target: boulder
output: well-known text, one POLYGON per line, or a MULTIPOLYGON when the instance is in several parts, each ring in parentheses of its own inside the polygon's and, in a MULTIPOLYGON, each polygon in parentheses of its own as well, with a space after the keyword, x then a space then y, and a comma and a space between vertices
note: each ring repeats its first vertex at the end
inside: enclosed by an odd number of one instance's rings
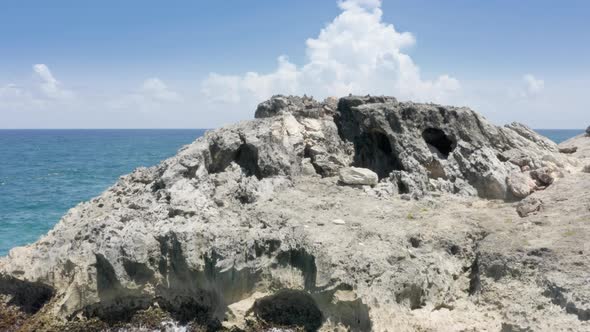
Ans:
POLYGON ((531 171, 530 174, 533 179, 536 180, 538 186, 545 187, 551 185, 554 181, 554 175, 553 177, 552 172, 549 168, 545 167, 535 170, 531 171))
POLYGON ((339 169, 339 180, 342 184, 351 185, 364 185, 375 186, 378 182, 378 178, 377 174, 369 169, 365 168, 353 167, 348 167, 339 169))
POLYGON ((582 170, 582 171, 586 173, 590 173, 590 164, 586 165, 585 165, 582 170))
POLYGON ((578 149, 578 148, 574 146, 572 147, 563 147, 559 148, 559 152, 562 153, 567 154, 571 154, 575 153, 578 149))
POLYGON ((587 136, 590 136, 590 126, 588 127, 587 128, 585 132, 587 136))
POLYGON ((536 185, 534 180, 527 173, 517 172, 513 172, 507 179, 508 188, 513 195, 517 198, 525 198, 535 190, 536 185))
POLYGON ((529 196, 517 204, 516 210, 519 216, 523 218, 543 210, 544 205, 543 201, 535 197, 529 196))

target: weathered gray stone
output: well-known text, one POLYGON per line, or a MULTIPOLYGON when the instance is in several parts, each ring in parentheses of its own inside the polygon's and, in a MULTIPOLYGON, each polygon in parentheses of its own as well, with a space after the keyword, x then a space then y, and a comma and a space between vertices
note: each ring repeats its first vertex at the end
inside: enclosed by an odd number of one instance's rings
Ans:
POLYGON ((531 214, 536 213, 542 211, 544 205, 543 201, 537 198, 533 197, 528 197, 517 204, 516 210, 519 216, 522 217, 526 217, 530 215, 531 214))
POLYGON ((277 96, 259 106, 255 120, 213 130, 155 167, 138 169, 94 199, 72 208, 48 234, 29 246, 11 249, 9 256, 0 258, 0 306, 17 304, 31 319, 53 324, 47 330, 66 330, 58 324, 89 319, 117 320, 143 309, 156 306, 185 322, 196 318, 199 323, 231 322, 243 327, 245 317, 226 317, 231 313, 246 314, 258 298, 266 297, 268 309, 277 305, 274 290, 285 288, 312 294, 317 308, 305 300, 300 308, 324 314, 324 330, 385 331, 393 326, 400 330, 497 330, 504 318, 515 326, 532 326, 532 330, 588 330, 588 322, 576 318, 571 312, 583 314, 590 297, 587 276, 588 267, 577 247, 587 243, 588 226, 578 221, 587 216, 588 177, 578 171, 559 180, 556 174, 569 165, 569 156, 559 155, 557 146, 519 123, 498 128, 470 109, 399 101, 390 97, 349 97, 321 102, 308 98, 277 96), (515 196, 525 196, 529 184, 520 172, 526 166, 544 185, 551 176, 552 186, 524 199, 522 211, 530 217, 514 223, 514 204, 483 199, 488 198, 512 201, 515 196), (338 172, 349 167, 370 169, 372 187, 356 188, 336 185, 338 172), (564 288, 550 298, 561 304, 549 306, 544 287, 548 282, 564 288), (548 215, 531 197, 546 201, 548 215), (551 252, 529 247, 540 244, 551 246, 551 252))
POLYGON ((366 185, 375 186, 378 182, 378 178, 377 174, 369 169, 364 168, 352 167, 347 167, 339 169, 339 179, 341 183, 349 185, 366 185))
POLYGON ((559 148, 559 152, 561 153, 568 154, 572 154, 576 152, 578 148, 574 146, 572 147, 565 147, 559 148))
POLYGON ((453 183, 459 179, 467 182, 482 198, 507 199, 511 196, 506 184, 506 177, 515 169, 514 165, 525 166, 536 169, 544 165, 543 156, 558 153, 557 145, 526 127, 516 123, 503 127, 493 126, 482 117, 468 108, 446 107, 429 104, 401 103, 390 97, 350 97, 341 99, 336 116, 336 122, 345 141, 352 142, 354 146, 353 166, 368 168, 376 172, 380 178, 390 178, 401 183, 400 192, 410 191, 419 196, 426 194, 430 188, 454 188, 453 183), (434 179, 436 184, 432 185, 434 179))
POLYGON ((540 186, 544 186, 545 187, 550 185, 554 182, 554 178, 551 170, 545 167, 539 169, 531 171, 530 174, 532 178, 536 180, 538 185, 540 186))
POLYGON ((526 197, 530 194, 535 190, 536 185, 533 179, 527 173, 517 172, 513 172, 507 179, 507 183, 511 193, 517 198, 521 199, 526 197))

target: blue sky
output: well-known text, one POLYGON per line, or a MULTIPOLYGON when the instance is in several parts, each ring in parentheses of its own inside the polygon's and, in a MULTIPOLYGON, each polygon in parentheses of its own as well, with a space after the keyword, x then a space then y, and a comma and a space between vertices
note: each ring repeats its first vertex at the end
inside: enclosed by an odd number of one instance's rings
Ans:
POLYGON ((176 1, 173 5, 159 1, 24 1, 0 3, 0 128, 106 128, 211 127, 251 118, 256 104, 274 93, 306 93, 320 98, 351 93, 389 94, 404 100, 430 101, 470 106, 498 124, 519 121, 537 128, 582 128, 590 123, 585 95, 590 81, 590 26, 586 21, 590 14, 590 1, 470 1, 466 0, 432 1, 351 0, 345 1, 176 1))

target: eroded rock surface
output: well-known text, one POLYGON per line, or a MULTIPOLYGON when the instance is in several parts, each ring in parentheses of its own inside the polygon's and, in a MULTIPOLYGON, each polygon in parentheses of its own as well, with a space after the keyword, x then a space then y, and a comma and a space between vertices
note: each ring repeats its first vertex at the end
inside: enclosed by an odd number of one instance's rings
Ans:
POLYGON ((369 331, 430 331, 499 330, 503 328, 541 330, 587 330, 590 290, 587 282, 589 229, 590 175, 582 172, 578 154, 585 149, 584 143, 572 156, 560 154, 557 146, 519 123, 497 128, 468 108, 399 102, 390 97, 349 97, 318 102, 310 98, 277 96, 257 107, 255 120, 211 131, 156 167, 137 169, 96 198, 72 208, 48 234, 30 246, 12 249, 8 257, 0 259, 0 309, 8 307, 24 314, 23 330, 52 331, 74 323, 97 321, 112 326, 154 309, 181 323, 194 322, 214 331, 234 326, 253 331, 276 325, 296 325, 306 329, 369 331), (375 187, 340 186, 339 172, 350 167, 365 168, 378 175, 375 187), (522 219, 515 210, 515 201, 525 197, 542 201, 544 206, 522 219), (294 318, 272 311, 279 307, 299 308, 309 318, 307 327, 294 318))

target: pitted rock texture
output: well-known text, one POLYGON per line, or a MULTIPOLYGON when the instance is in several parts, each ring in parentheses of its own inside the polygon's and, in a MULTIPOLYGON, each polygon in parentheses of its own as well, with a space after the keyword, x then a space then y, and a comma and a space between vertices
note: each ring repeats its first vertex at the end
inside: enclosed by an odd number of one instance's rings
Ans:
POLYGON ((512 172, 521 172, 530 177, 529 171, 545 167, 550 175, 559 176, 560 169, 568 162, 556 153, 558 149, 555 144, 524 126, 516 123, 503 127, 495 127, 481 116, 468 108, 447 107, 431 104, 401 103, 390 97, 341 98, 336 118, 341 135, 345 141, 354 143, 353 165, 373 169, 382 179, 387 178, 397 186, 400 193, 409 193, 415 196, 421 196, 430 191, 439 191, 469 195, 475 194, 484 198, 512 200, 516 198, 508 187, 507 180, 512 172))
POLYGON ((330 330, 376 331, 499 330, 505 326, 518 326, 535 330, 587 329, 590 292, 586 279, 590 264, 584 245, 589 239, 588 209, 590 174, 583 173, 577 157, 560 154, 557 146, 519 123, 497 128, 470 109, 400 102, 390 97, 352 97, 318 102, 310 98, 277 96, 259 106, 254 120, 211 131, 156 167, 137 169, 96 198, 72 208, 48 234, 30 246, 12 249, 8 257, 0 259, 0 303, 27 314, 24 330, 61 330, 67 322, 98 320, 109 324, 128 320, 135 313, 158 308, 180 323, 194 322, 215 329, 270 327, 263 317, 280 323, 299 322, 295 317, 278 315, 273 308, 284 306, 299 308, 314 319, 311 329, 330 330), (363 167, 375 173, 379 181, 375 187, 340 186, 338 172, 348 167, 363 167), (513 200, 527 196, 543 201, 543 208, 520 219, 513 200), (254 304, 264 296, 264 314, 254 304))

